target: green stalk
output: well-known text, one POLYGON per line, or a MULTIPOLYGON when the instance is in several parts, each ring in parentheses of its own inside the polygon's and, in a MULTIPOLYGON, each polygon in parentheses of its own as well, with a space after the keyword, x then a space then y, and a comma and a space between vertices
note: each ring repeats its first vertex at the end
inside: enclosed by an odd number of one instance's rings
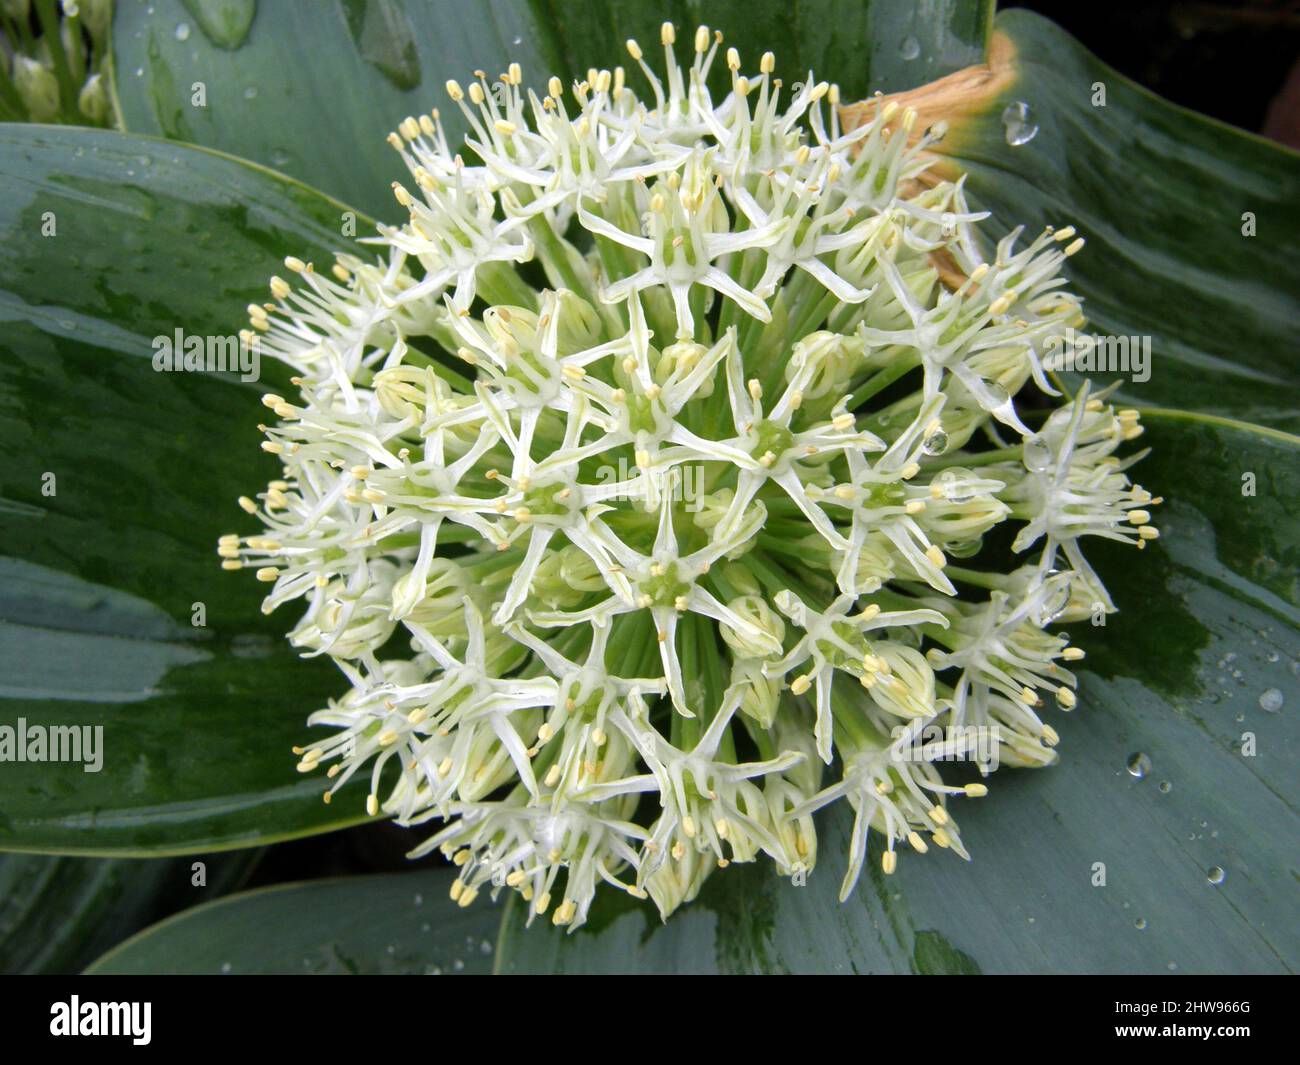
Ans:
POLYGON ((60 20, 55 7, 55 0, 36 0, 35 4, 46 43, 51 57, 55 76, 60 88, 60 109, 66 119, 75 122, 77 118, 76 105, 80 85, 73 75, 60 33, 60 20))

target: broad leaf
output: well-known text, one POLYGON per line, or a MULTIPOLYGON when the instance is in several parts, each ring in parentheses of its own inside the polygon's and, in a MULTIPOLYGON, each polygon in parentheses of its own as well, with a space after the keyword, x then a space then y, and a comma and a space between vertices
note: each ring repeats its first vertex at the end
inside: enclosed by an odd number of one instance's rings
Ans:
POLYGON ((196 872, 190 859, 133 860, 76 858, 18 854, 0 854, 0 973, 74 973, 130 934, 176 910, 221 896, 242 881, 260 852, 255 850, 232 852, 203 862, 205 884, 195 885, 196 872))
POLYGON ((818 867, 802 889, 775 878, 768 863, 718 871, 697 900, 661 925, 652 908, 612 895, 594 908, 590 925, 568 936, 544 924, 525 930, 514 906, 502 935, 502 971, 845 972, 1282 972, 1300 967, 1300 934, 1294 914, 1294 842, 1300 827, 1291 797, 1300 745, 1295 708, 1300 662, 1300 548, 1291 532, 1300 518, 1300 439, 1219 420, 1170 414, 1147 417, 1152 455, 1140 467, 1140 480, 1169 500, 1159 519, 1164 536, 1155 550, 1095 552, 1121 610, 1102 628, 1075 632, 1075 642, 1089 650, 1076 711, 1051 718, 1062 737, 1060 764, 1038 772, 1004 769, 991 778, 989 796, 952 807, 973 860, 968 865, 948 852, 901 856, 895 877, 882 875, 875 845, 856 893, 842 906, 837 901, 850 816, 841 809, 822 821, 818 867), (1245 473, 1254 474, 1254 495, 1242 494, 1245 473))
POLYGON ((470 5, 449 0, 341 0, 246 3, 256 9, 246 34, 210 36, 190 11, 208 5, 173 0, 119 2, 113 27, 117 95, 126 128, 222 149, 288 173, 379 217, 400 220, 389 186, 407 172, 384 138, 405 116, 440 107, 460 137, 465 127, 442 87, 448 78, 470 79, 478 66, 496 74, 511 57, 535 73, 549 73, 552 63, 543 58, 540 27, 526 5, 516 0, 488 0, 470 5), (203 89, 202 107, 194 104, 199 83, 203 89))
POLYGON ((288 884, 252 891, 184 912, 140 934, 98 960, 87 971, 94 974, 273 974, 334 973, 357 974, 481 974, 491 972, 500 911, 485 900, 463 910, 447 897, 454 872, 444 867, 420 872, 288 884))
POLYGON ((297 659, 283 638, 287 619, 260 615, 260 588, 247 573, 223 573, 215 553, 216 538, 247 520, 234 501, 275 475, 275 464, 257 451, 258 395, 283 377, 268 359, 260 384, 230 374, 154 372, 154 337, 230 335, 240 328, 244 303, 263 297, 266 280, 288 249, 307 256, 338 246, 341 205, 260 169, 207 151, 119 133, 0 125, 0 322, 0 396, 6 424, 0 442, 0 725, 103 727, 100 772, 82 750, 80 762, 7 762, 0 777, 0 849, 102 854, 187 852, 247 846, 357 821, 360 799, 346 795, 331 809, 320 803, 321 783, 296 774, 290 747, 305 737, 304 716, 338 690, 337 672, 327 661, 297 659), (206 614, 204 627, 194 625, 198 603, 206 614))
MULTIPOLYGON (((449 77, 467 83, 479 67, 492 79, 512 61, 520 61, 529 84, 541 88, 550 74, 581 79, 589 67, 627 66, 631 84, 642 82, 624 47, 628 37, 637 37, 654 57, 663 20, 675 20, 680 34, 691 34, 700 20, 722 31, 753 66, 763 51, 776 50, 780 74, 791 81, 805 79, 810 66, 819 77, 839 80, 848 100, 874 88, 907 88, 980 59, 991 13, 991 0, 945 0, 925 7, 858 0, 812 0, 792 7, 786 0, 734 0, 702 6, 680 0, 658 5, 616 0, 572 4, 555 0, 427 0, 278 0, 259 4, 245 34, 205 32, 191 12, 219 5, 173 0, 130 0, 119 5, 113 29, 117 95, 126 128, 216 147, 282 170, 382 218, 398 221, 389 185, 407 174, 383 138, 406 116, 437 107, 457 140, 467 127, 442 88, 449 77)), ((717 62, 715 82, 725 85, 725 63, 717 62)), ((251 0, 235 7, 253 10, 251 0)))

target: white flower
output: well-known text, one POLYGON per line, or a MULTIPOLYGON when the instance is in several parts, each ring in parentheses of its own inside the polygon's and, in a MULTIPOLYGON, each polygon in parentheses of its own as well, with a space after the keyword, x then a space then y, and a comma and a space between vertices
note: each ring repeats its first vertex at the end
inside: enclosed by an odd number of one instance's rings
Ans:
MULTIPOLYGON (((904 752, 921 725, 920 721, 897 740, 887 746, 845 744, 843 779, 811 797, 794 812, 804 816, 842 797, 847 799, 855 814, 848 867, 840 892, 841 902, 848 897, 857 881, 866 855, 868 833, 873 827, 884 836, 887 846, 881 862, 886 873, 892 873, 896 865, 895 844, 906 841, 916 852, 925 853, 929 845, 921 833, 929 832, 929 842, 969 859, 944 801, 948 795, 982 796, 986 790, 982 784, 970 784, 960 788, 943 784, 932 760, 909 760, 904 752)), ((931 751, 933 759, 953 752, 931 751)))
POLYGON ((251 568, 269 587, 264 610, 303 601, 292 644, 336 662, 349 689, 308 720, 331 734, 299 752, 302 772, 329 763, 330 798, 352 777, 369 774, 366 809, 408 825, 447 822, 415 855, 439 848, 461 868, 452 893, 460 903, 508 888, 570 930, 585 921, 601 882, 653 900, 666 917, 722 866, 766 857, 800 883, 818 859, 814 811, 844 797, 857 814, 845 892, 860 874, 870 828, 884 835, 883 870, 893 872, 897 842, 963 850, 945 801, 984 790, 943 784, 940 761, 1043 766, 1056 757, 1039 690, 1073 706, 1075 650, 1047 627, 1112 605, 1079 545, 1090 534, 1139 544, 1153 538, 1146 491, 1129 483, 1118 448, 1140 432, 1135 412, 1116 412, 1085 392, 1038 425, 1014 395, 1031 384, 1053 396, 1041 362, 1049 342, 1082 321, 1059 270, 1082 243, 1067 226, 1016 250, 1018 230, 989 250, 963 187, 926 172, 941 123, 918 137, 916 111, 886 103, 853 131, 840 127, 838 89, 807 75, 789 98, 768 52, 748 76, 737 52, 701 26, 686 67, 675 59, 676 31, 665 23, 663 77, 628 43, 650 89, 641 99, 620 67, 533 93, 518 66, 446 88, 471 128, 464 154, 449 142, 439 112, 405 118, 391 137, 415 184, 393 188, 409 219, 368 239, 385 257, 340 256, 327 273, 290 256, 292 283, 273 277, 270 302, 250 306, 248 336, 294 370, 295 397, 268 395, 264 447, 283 467, 262 493, 239 503, 263 528, 218 541, 225 568, 251 568), (706 78, 725 57, 731 89, 715 101, 706 78), (1013 556, 994 531, 1021 522, 1013 556))
POLYGON ((1023 462, 1028 474, 1007 497, 1029 521, 1013 543, 1013 550, 1027 550, 1045 535, 1048 543, 1039 565, 1044 570, 1054 567, 1058 551, 1063 552, 1071 567, 1102 594, 1107 610, 1115 608, 1082 552, 1077 541, 1087 534, 1142 546, 1159 536, 1145 507, 1160 503, 1140 486, 1130 483, 1124 471, 1145 453, 1140 453, 1121 461, 1113 456, 1120 444, 1142 434, 1137 410, 1114 412, 1098 399, 1089 400, 1087 382, 1072 404, 1053 413, 1042 433, 1025 440, 1023 462))

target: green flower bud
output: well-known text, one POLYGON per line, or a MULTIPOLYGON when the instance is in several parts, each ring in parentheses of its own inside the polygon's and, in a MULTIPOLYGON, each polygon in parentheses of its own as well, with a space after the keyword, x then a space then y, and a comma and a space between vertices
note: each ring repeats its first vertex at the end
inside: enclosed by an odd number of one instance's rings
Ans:
POLYGON ((112 0, 79 0, 80 17, 82 25, 85 26, 95 44, 100 45, 105 41, 112 20, 113 6, 112 0))
POLYGON ((78 107, 80 111, 87 119, 96 124, 103 124, 108 117, 108 99, 100 74, 93 74, 86 82, 80 92, 78 99, 78 107))
POLYGON ((15 56, 13 78, 16 89, 33 122, 47 122, 58 116, 60 105, 59 88, 55 76, 47 69, 36 61, 24 56, 15 56))
POLYGON ((758 631, 736 627, 726 622, 720 623, 720 632, 726 643, 742 658, 758 658, 779 653, 785 634, 785 623, 764 598, 758 595, 745 595, 732 600, 726 605, 730 610, 758 631))

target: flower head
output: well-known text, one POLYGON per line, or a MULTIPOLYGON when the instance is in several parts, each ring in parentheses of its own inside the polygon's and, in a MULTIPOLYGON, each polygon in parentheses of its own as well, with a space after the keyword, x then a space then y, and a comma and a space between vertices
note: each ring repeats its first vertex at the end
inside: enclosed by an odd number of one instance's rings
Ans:
POLYGON ((359 772, 369 778, 367 808, 407 824, 446 823, 414 853, 439 848, 458 865, 457 900, 508 887, 559 925, 580 926, 601 882, 653 900, 666 916, 721 866, 768 856, 785 876, 805 877, 817 859, 813 812, 843 797, 856 813, 847 894, 877 832, 886 873, 896 868, 896 844, 964 852, 948 800, 983 795, 985 784, 945 784, 939 763, 1044 765, 1055 757, 1041 691, 1072 708, 1076 650, 1049 628, 1091 597, 1114 609, 1080 547, 1088 535, 1146 544, 1152 496, 1129 482, 1117 449, 1140 432, 1136 417, 1084 392, 1042 421, 1015 402, 1025 386, 1056 395, 1039 358, 1049 339, 1080 320, 1058 271, 1083 243, 1065 228, 1018 247, 1018 231, 986 250, 963 187, 925 173, 939 129, 916 131, 916 112, 887 102, 859 129, 840 128, 837 88, 809 77, 789 97, 765 54, 753 73, 705 27, 696 32, 689 66, 678 63, 675 29, 665 24, 660 70, 627 43, 649 89, 638 96, 621 67, 535 94, 514 64, 496 81, 446 86, 472 131, 457 151, 437 111, 404 120, 390 137, 412 177, 393 191, 408 221, 379 229, 377 260, 342 254, 328 271, 291 257, 268 302, 250 307, 250 330, 295 372, 296 397, 269 396, 265 448, 283 463, 282 476, 240 505, 264 527, 218 544, 227 569, 252 568, 270 587, 265 609, 302 601, 294 645, 337 662, 350 690, 310 719, 333 733, 300 753, 304 773, 329 764, 330 796, 359 772), (724 62, 730 90, 716 100, 707 79, 724 62), (986 534, 1008 521, 1016 531, 1013 552, 986 534), (995 732, 994 756, 968 730, 995 732), (921 742, 936 727, 959 733, 921 742))

